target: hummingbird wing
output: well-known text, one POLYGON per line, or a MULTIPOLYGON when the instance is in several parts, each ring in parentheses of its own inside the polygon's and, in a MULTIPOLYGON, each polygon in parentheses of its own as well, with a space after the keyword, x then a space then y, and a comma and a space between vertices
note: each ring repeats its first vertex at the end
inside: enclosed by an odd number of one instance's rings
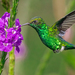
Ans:
POLYGON ((58 29, 59 33, 59 36, 63 36, 68 28, 70 28, 75 22, 75 11, 74 11, 70 13, 61 19, 52 26, 54 29, 58 29))

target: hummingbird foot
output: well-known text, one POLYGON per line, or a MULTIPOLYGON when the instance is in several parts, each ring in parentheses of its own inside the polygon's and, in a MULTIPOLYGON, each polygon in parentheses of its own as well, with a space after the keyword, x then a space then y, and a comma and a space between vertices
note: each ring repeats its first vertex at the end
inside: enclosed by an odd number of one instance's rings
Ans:
POLYGON ((61 49, 53 50, 54 53, 62 52, 65 48, 66 47, 62 46, 61 49))
POLYGON ((58 50, 53 50, 54 53, 58 53, 59 52, 59 48, 58 50))

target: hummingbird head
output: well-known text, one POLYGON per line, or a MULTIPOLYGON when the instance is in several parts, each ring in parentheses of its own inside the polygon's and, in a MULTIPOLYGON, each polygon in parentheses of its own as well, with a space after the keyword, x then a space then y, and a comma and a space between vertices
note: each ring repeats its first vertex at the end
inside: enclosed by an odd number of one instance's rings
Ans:
POLYGON ((25 24, 25 25, 29 25, 34 28, 37 29, 45 29, 46 27, 46 25, 44 21, 41 17, 35 17, 31 19, 30 22, 25 24))
POLYGON ((31 19, 29 23, 31 23, 29 25, 34 28, 37 29, 44 29, 46 25, 44 21, 41 17, 35 17, 31 19))

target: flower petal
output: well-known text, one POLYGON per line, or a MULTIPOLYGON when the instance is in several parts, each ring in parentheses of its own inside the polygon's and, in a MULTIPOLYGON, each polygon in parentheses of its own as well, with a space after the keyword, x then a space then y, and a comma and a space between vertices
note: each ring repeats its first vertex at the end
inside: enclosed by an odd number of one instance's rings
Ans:
POLYGON ((16 19, 15 24, 17 26, 21 27, 19 20, 20 19, 16 19))
POLYGON ((16 45, 16 50, 19 54, 20 50, 18 46, 17 47, 16 45))

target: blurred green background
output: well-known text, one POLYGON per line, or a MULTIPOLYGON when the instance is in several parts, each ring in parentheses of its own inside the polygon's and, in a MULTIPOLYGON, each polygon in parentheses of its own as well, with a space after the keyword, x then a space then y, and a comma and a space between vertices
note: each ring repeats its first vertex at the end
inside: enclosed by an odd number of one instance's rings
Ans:
MULTIPOLYGON (((24 26, 23 28, 22 26, 22 32, 24 39, 23 43, 24 43, 26 48, 25 55, 21 54, 21 58, 16 59, 15 68, 15 75, 75 75, 75 50, 71 50, 60 52, 62 53, 56 53, 58 54, 53 53, 53 51, 47 48, 41 41, 36 31, 32 28, 28 26, 24 26), (38 67, 41 62, 41 64, 46 61, 42 61, 47 57, 43 56, 46 54, 48 53, 47 60, 45 64, 41 73, 42 74, 36 74, 40 71, 38 69, 41 67, 38 67)), ((75 0, 20 0, 19 3, 18 8, 18 12, 16 18, 19 18, 21 24, 23 24, 29 21, 30 21, 30 19, 36 16, 39 16, 43 18, 47 24, 51 26, 52 25, 58 20, 66 15, 66 13, 68 13, 72 11, 73 10, 75 10, 75 7, 73 8, 68 7, 73 5, 72 4, 70 5, 71 2, 75 0)), ((66 34, 64 38, 66 40, 74 44, 75 44, 75 40, 74 39, 75 37, 74 32, 75 32, 74 28, 75 26, 74 26, 70 29, 71 33, 72 34, 68 33, 66 34), (68 36, 66 35, 69 35, 68 39, 65 38, 66 37, 68 36)), ((5 65, 4 71, 3 71, 2 75, 8 75, 7 72, 8 68, 7 63, 8 65, 8 61, 5 65)), ((4 13, 5 12, 3 8, 0 3, 0 18, 4 13)), ((73 3, 75 3, 74 1, 73 3)), ((18 57, 17 55, 16 57, 18 57)))

